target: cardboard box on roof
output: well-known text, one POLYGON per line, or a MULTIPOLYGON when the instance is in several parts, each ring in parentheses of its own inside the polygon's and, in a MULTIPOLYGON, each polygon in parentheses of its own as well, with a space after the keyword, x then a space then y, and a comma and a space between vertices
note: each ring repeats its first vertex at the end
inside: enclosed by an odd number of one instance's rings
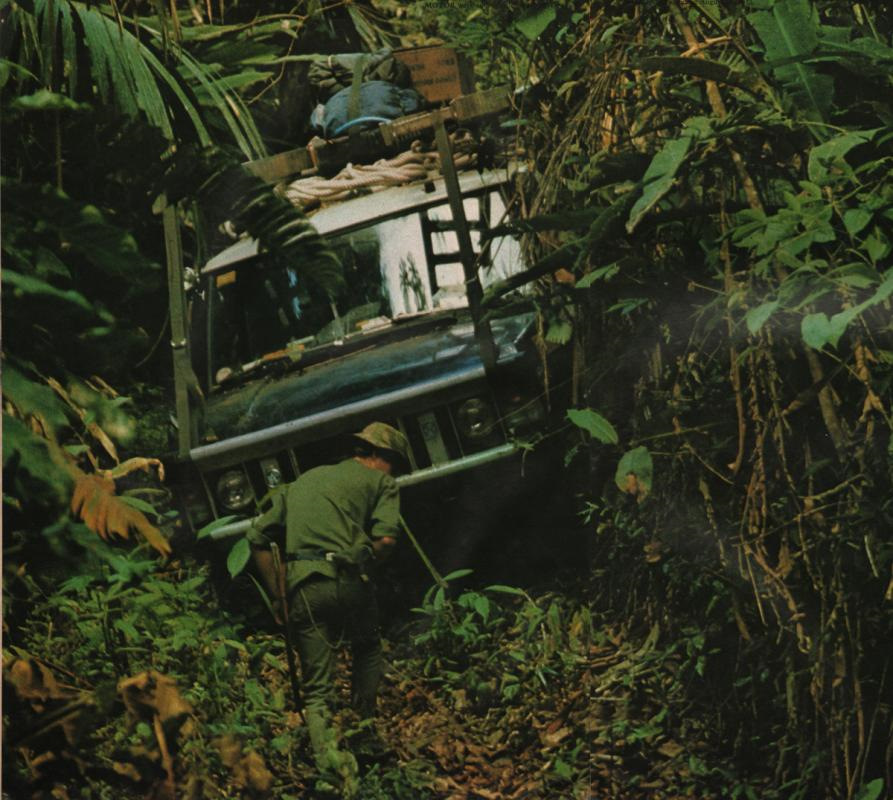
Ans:
POLYGON ((393 56, 406 65, 410 71, 414 88, 429 102, 438 102, 449 101, 460 95, 475 91, 472 67, 469 60, 449 47, 435 45, 424 47, 395 50, 393 56))

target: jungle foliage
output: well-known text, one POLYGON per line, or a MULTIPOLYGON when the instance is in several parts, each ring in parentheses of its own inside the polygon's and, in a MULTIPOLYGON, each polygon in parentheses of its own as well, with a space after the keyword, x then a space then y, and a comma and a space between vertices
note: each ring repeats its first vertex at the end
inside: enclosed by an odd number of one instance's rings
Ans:
MULTIPOLYGON (((312 775, 299 716, 290 710, 280 639, 242 615, 216 611, 207 570, 194 562, 157 483, 157 455, 171 444, 164 411, 145 412, 168 370, 158 197, 185 201, 187 228, 205 224, 190 205, 239 175, 247 201, 242 226, 280 245, 306 224, 238 172, 237 161, 290 145, 306 98, 295 88, 312 53, 447 38, 474 58, 481 86, 506 82, 521 89, 511 130, 529 155, 524 221, 514 225, 534 263, 523 279, 538 282, 543 350, 566 343, 574 352, 567 464, 591 538, 591 568, 570 592, 535 592, 499 586, 427 594, 416 611, 420 622, 392 644, 386 730, 405 767, 371 769, 361 796, 568 796, 595 790, 612 797, 880 798, 893 786, 893 711, 889 702, 893 588, 892 314, 893 9, 888 4, 795 0, 616 2, 339 4, 172 4, 172 8, 39 0, 0 4, 0 83, 3 117, 4 786, 28 797, 300 796, 312 788, 312 775)), ((339 280, 320 243, 298 234, 320 283, 339 280)), ((203 256, 190 236, 190 260, 203 256)))
POLYGON ((516 120, 534 163, 529 218, 515 226, 539 260, 526 277, 548 276, 546 341, 571 341, 576 351, 575 402, 591 416, 572 418, 592 444, 573 458, 570 468, 590 470, 589 498, 600 603, 647 629, 658 624, 664 642, 697 631, 705 649, 691 697, 742 764, 770 763, 779 797, 872 796, 891 786, 890 663, 883 644, 891 635, 891 391, 893 359, 891 240, 893 219, 890 12, 889 6, 783 0, 735 6, 721 3, 617 4, 504 4, 467 17, 456 38, 494 58, 526 41, 516 78, 530 85, 516 120))

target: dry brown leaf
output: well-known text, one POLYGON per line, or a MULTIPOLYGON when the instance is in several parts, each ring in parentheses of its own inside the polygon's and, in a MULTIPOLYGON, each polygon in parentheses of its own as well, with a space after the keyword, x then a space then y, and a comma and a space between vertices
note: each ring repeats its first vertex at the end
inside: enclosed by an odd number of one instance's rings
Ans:
POLYGON ((666 742, 665 742, 658 747, 658 753, 668 758, 675 758, 684 751, 684 747, 677 742, 671 740, 666 742))
POLYGON ((454 710, 461 711, 469 707, 466 689, 457 689, 452 692, 454 710))
POLYGON ((877 394, 869 387, 867 390, 867 394, 863 404, 861 415, 859 419, 860 422, 864 421, 872 410, 885 414, 885 410, 882 402, 877 394))
MULTIPOLYGON (((448 776, 434 778, 433 787, 446 798, 446 792, 450 791, 461 790, 461 788, 454 779, 448 776)), ((467 796, 464 793, 458 796, 463 797, 467 796)), ((454 794, 450 794, 449 797, 454 797, 454 794)))
POLYGON ((268 769, 262 756, 253 749, 243 753, 241 741, 237 737, 230 735, 225 735, 213 741, 220 753, 222 762, 232 771, 231 781, 234 786, 248 788, 256 793, 268 793, 273 783, 273 775, 268 769))
POLYGON ((261 755, 252 750, 245 754, 242 760, 242 765, 245 772, 246 785, 253 790, 264 793, 269 791, 273 782, 273 775, 267 768, 261 755))
POLYGON ((55 378, 50 377, 46 379, 47 384, 70 406, 80 414, 83 410, 76 406, 71 399, 68 393, 55 378))
POLYGON ((556 746, 568 736, 571 735, 572 731, 569 727, 561 727, 553 731, 547 731, 539 736, 543 745, 548 749, 556 746))
POLYGON ((787 577, 790 573, 794 565, 793 560, 788 542, 784 540, 779 549, 778 558, 777 571, 781 578, 787 577))
POLYGON ((153 729, 155 733, 162 761, 162 765, 166 775, 164 783, 159 787, 161 796, 167 800, 176 800, 176 788, 173 759, 167 741, 160 716, 156 714, 153 720, 153 729))
POLYGON ((235 767, 242 755, 240 741, 235 737, 231 735, 225 735, 214 740, 214 743, 220 753, 222 763, 229 768, 235 767))
POLYGON ((98 375, 92 375, 87 382, 88 386, 98 393, 102 393, 113 399, 119 397, 119 393, 98 375))
POLYGON ((116 447, 111 439, 96 422, 86 423, 87 429, 100 444, 109 456, 118 464, 119 458, 116 447))
POLYGON ((14 658, 5 670, 7 679, 15 688, 18 695, 23 699, 45 701, 49 699, 68 699, 73 695, 60 688, 56 679, 51 670, 41 663, 29 658, 14 658))
POLYGON ((517 788, 509 798, 509 800, 523 800, 523 798, 532 797, 539 797, 538 793, 542 788, 541 781, 533 779, 529 781, 517 788))
POLYGON ((40 726, 38 738, 51 730, 60 729, 68 744, 76 744, 82 732, 81 725, 81 714, 92 701, 86 692, 67 686, 60 685, 52 671, 46 666, 35 659, 27 658, 12 658, 4 669, 6 681, 12 685, 20 698, 29 702, 33 710, 39 715, 38 720, 40 726))
POLYGON ((101 476, 81 473, 77 476, 71 503, 72 512, 79 515, 86 525, 104 539, 109 539, 115 534, 127 540, 131 527, 142 535, 150 545, 162 555, 167 556, 171 551, 170 545, 157 528, 151 524, 141 511, 125 503, 114 494, 114 481, 101 476))
POLYGON ((472 790, 473 795, 477 797, 484 798, 484 800, 503 800, 503 794, 501 793, 478 787, 474 787, 472 790))
POLYGON ((142 776, 133 763, 124 763, 115 761, 117 762, 112 762, 112 769, 118 774, 137 782, 142 781, 142 776))
POLYGON ((842 684, 846 678, 848 673, 846 655, 843 647, 839 647, 836 652, 834 658, 834 675, 832 681, 832 687, 835 688, 842 684))
POLYGON ((284 723, 286 728, 290 729, 294 729, 304 724, 304 722, 300 712, 294 711, 287 711, 284 715, 284 723))
POLYGON ((151 467, 157 468, 159 480, 164 481, 164 468, 162 462, 156 458, 134 457, 122 463, 118 464, 110 470, 106 470, 102 471, 104 476, 114 480, 118 479, 138 470, 143 470, 151 474, 151 467))
POLYGON ((154 670, 148 670, 130 678, 122 679, 118 684, 118 691, 128 711, 138 718, 152 720, 157 715, 163 723, 178 719, 188 725, 186 718, 192 711, 192 707, 180 694, 173 679, 154 670))
POLYGON ((655 539, 646 543, 643 548, 645 555, 645 559, 647 563, 658 563, 662 558, 662 554, 663 548, 661 542, 655 539))

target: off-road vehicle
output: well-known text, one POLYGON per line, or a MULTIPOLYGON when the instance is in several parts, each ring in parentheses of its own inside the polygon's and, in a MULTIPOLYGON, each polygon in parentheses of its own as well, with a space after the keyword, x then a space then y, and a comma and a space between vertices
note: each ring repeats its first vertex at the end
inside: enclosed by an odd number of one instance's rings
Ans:
MULTIPOLYGON (((180 453, 172 467, 173 487, 190 526, 196 530, 217 517, 239 516, 214 533, 217 538, 244 531, 260 499, 271 489, 314 466, 343 455, 345 438, 372 420, 386 421, 403 431, 411 444, 413 472, 399 479, 407 487, 461 474, 473 482, 476 469, 499 461, 518 473, 520 445, 547 425, 532 307, 485 311, 480 300, 486 288, 524 270, 519 242, 510 236, 487 237, 487 231, 515 212, 517 163, 496 158, 487 168, 457 169, 448 132, 452 119, 466 125, 508 109, 507 94, 494 90, 458 97, 450 106, 381 125, 375 133, 384 144, 427 132, 436 143, 442 170, 418 180, 325 204, 309 216, 338 256, 346 278, 342 293, 329 298, 291 266, 262 252, 254 239, 240 239, 199 266, 194 286, 187 292, 175 210, 165 210, 180 453)), ((254 173, 279 186, 307 165, 307 148, 247 164, 254 173)))

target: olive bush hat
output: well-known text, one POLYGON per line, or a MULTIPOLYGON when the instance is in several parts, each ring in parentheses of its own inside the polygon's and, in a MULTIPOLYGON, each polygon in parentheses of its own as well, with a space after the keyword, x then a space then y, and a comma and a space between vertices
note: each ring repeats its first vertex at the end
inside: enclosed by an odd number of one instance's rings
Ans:
POLYGON ((410 449, 408 441, 404 434, 390 425, 380 422, 372 422, 353 436, 360 439, 376 448, 391 451, 398 455, 402 460, 406 469, 410 469, 410 449))

